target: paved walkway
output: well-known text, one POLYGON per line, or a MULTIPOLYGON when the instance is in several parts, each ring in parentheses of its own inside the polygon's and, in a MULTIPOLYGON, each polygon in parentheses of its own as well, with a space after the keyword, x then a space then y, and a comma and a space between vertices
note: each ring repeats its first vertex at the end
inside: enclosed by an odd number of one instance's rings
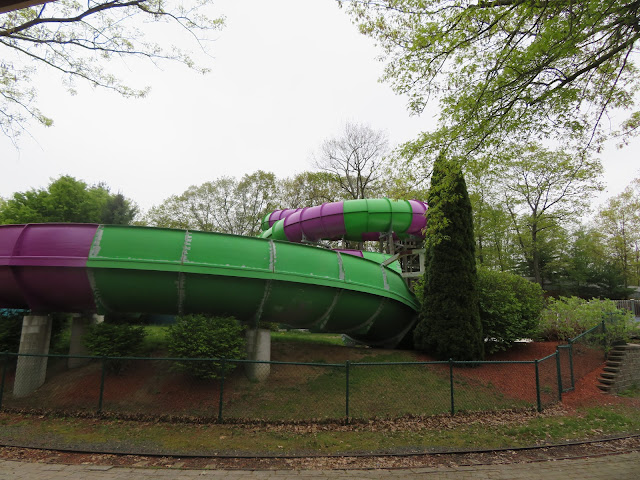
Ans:
POLYGON ((400 469, 390 470, 258 470, 248 471, 156 469, 86 465, 68 465, 24 462, 0 460, 0 480, 132 480, 169 479, 183 480, 192 479, 267 480, 320 479, 392 479, 397 480, 422 478, 452 480, 543 480, 635 480, 640 478, 640 452, 588 458, 512 464, 450 467, 400 469))

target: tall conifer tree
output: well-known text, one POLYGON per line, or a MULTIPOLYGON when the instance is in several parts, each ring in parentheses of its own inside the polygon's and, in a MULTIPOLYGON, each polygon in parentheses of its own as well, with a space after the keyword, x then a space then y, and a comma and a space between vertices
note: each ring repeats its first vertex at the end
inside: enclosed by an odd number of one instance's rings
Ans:
POLYGON ((440 359, 469 360, 482 360, 484 356, 483 336, 478 304, 477 277, 475 258, 475 243, 473 231, 472 212, 465 181, 459 165, 441 156, 435 161, 428 198, 426 242, 425 277, 422 309, 419 322, 414 333, 414 344, 417 349, 430 353, 440 359))

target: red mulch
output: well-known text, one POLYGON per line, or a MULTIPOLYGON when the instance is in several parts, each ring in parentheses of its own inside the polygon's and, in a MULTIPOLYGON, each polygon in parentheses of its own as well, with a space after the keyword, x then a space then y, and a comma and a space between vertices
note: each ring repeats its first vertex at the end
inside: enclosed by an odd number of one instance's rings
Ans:
MULTIPOLYGON (((218 381, 204 382, 190 379, 182 375, 167 372, 169 365, 147 361, 136 361, 121 375, 106 375, 103 404, 105 409, 130 413, 165 414, 211 415, 217 412, 219 393, 218 381)), ((27 399, 20 399, 16 406, 35 408, 76 409, 94 411, 97 405, 101 373, 100 364, 92 364, 85 367, 52 376, 45 385, 27 399)), ((536 404, 535 366, 531 363, 504 363, 500 364, 487 364, 472 368, 455 367, 455 379, 464 378, 465 382, 492 386, 500 390, 505 396, 536 404)), ((604 365, 602 351, 589 349, 583 346, 575 346, 573 358, 575 377, 575 390, 563 394, 563 404, 570 408, 600 404, 640 404, 639 399, 628 399, 605 394, 597 388, 598 378, 604 365)), ((341 347, 314 347, 313 352, 285 344, 278 347, 274 354, 274 359, 304 362, 326 354, 329 359, 338 354, 340 361, 358 361, 367 350, 341 347)), ((507 351, 490 354, 485 360, 498 362, 531 361, 544 358, 556 352, 558 342, 532 342, 517 344, 507 351)), ((554 357, 539 364, 542 399, 544 405, 555 403, 557 398, 557 365, 554 357)), ((565 387, 570 382, 567 350, 561 350, 561 367, 565 387)), ((432 357, 422 354, 416 354, 416 361, 434 361, 432 357)), ((5 397, 5 406, 14 406, 10 395, 5 397)), ((448 375, 448 364, 435 367, 448 375)), ((233 377, 242 377, 241 366, 233 377)), ((225 403, 231 393, 225 388, 225 403)), ((278 381, 278 375, 273 372, 272 381, 278 381)))
MULTIPOLYGON (((597 387, 598 379, 604 368, 604 358, 601 350, 585 348, 584 346, 574 345, 573 358, 573 365, 575 381, 575 389, 562 395, 563 404, 570 408, 608 404, 639 404, 638 400, 624 398, 606 394, 597 387)), ((535 366, 528 364, 510 364, 485 365, 475 368, 457 368, 455 374, 480 381, 483 385, 490 383, 501 390, 504 394, 522 400, 535 401, 535 366)), ((487 356, 486 361, 497 361, 504 362, 540 360, 556 352, 559 342, 521 342, 506 351, 498 352, 487 356)), ((543 397, 543 402, 553 401, 557 393, 557 367, 555 357, 539 364, 541 384, 554 387, 553 392, 543 397)), ((570 379, 569 374, 568 351, 561 349, 561 370, 565 388, 569 385, 570 379)), ((420 361, 434 361, 433 357, 422 354, 418 356, 420 361)))

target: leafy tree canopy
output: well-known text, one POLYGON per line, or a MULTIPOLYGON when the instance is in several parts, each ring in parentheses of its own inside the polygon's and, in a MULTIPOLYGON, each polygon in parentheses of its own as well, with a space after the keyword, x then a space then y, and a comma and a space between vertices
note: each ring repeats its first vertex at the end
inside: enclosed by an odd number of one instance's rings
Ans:
POLYGON ((625 285, 640 285, 640 177, 630 183, 619 195, 609 198, 606 204, 599 211, 596 222, 601 232, 605 233, 608 255, 612 258, 623 273, 625 285))
MULTIPOLYGON (((418 114, 424 112, 432 99, 439 99, 441 109, 441 129, 424 135, 417 146, 464 154, 483 146, 499 145, 508 136, 574 139, 577 147, 596 143, 607 135, 602 120, 611 110, 632 108, 640 77, 633 60, 640 34, 640 8, 637 0, 355 0, 349 3, 351 12, 362 33, 374 38, 383 49, 387 63, 383 79, 391 83, 396 92, 409 96, 409 110, 418 114)), ((640 112, 634 112, 621 127, 627 133, 640 125, 640 112)))
POLYGON ((32 120, 48 126, 53 122, 37 108, 37 89, 33 86, 34 73, 44 68, 59 74, 70 92, 74 94, 77 81, 86 81, 92 86, 105 88, 130 97, 146 95, 148 88, 133 88, 116 75, 113 67, 108 61, 115 58, 123 59, 135 57, 149 60, 154 63, 161 60, 174 60, 201 71, 186 51, 165 43, 161 44, 151 41, 147 34, 151 27, 142 22, 166 23, 178 29, 173 31, 173 37, 181 29, 191 34, 196 41, 205 37, 207 32, 219 29, 223 23, 221 18, 210 19, 200 11, 209 0, 93 0, 85 3, 72 0, 57 0, 46 4, 0 14, 0 131, 15 142, 32 120))
POLYGON ((242 235, 254 236, 260 232, 260 219, 267 213, 277 208, 275 201, 276 191, 276 178, 273 173, 260 171, 242 176, 240 180, 230 177, 221 177, 198 186, 191 186, 182 194, 169 197, 161 204, 150 209, 146 216, 145 221, 152 226, 213 231, 242 235))
POLYGON ((32 189, 25 192, 18 192, 0 204, 0 224, 8 224, 54 222, 109 223, 130 224, 137 212, 137 206, 121 194, 111 194, 107 186, 103 184, 91 186, 70 176, 62 176, 55 180, 45 189, 32 189))

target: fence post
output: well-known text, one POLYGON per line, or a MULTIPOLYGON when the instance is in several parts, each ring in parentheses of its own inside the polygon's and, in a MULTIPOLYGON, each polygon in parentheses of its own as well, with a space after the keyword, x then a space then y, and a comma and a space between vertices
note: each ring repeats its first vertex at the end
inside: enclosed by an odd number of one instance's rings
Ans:
POLYGON ((450 393, 451 409, 451 413, 452 417, 455 413, 454 394, 454 387, 453 366, 453 361, 451 357, 449 360, 450 386, 450 393))
POLYGON ((350 416, 349 407, 349 388, 350 366, 350 362, 351 361, 347 360, 345 365, 346 371, 346 392, 345 405, 346 411, 345 409, 346 417, 346 423, 349 424, 349 414, 350 416))
POLYGON ((542 412, 541 393, 540 387, 539 368, 539 360, 537 359, 536 358, 534 362, 535 366, 535 373, 536 387, 537 409, 538 412, 542 412))
POLYGON ((219 405, 218 418, 218 422, 221 423, 223 418, 223 405, 224 385, 226 365, 226 359, 222 357, 221 362, 221 369, 220 388, 219 405))
POLYGON ((107 361, 107 357, 103 355, 102 360, 102 365, 101 378, 99 396, 99 400, 97 413, 101 413, 102 412, 103 402, 104 386, 106 369, 107 361))
POLYGON ((569 366, 570 372, 571 390, 575 390, 575 379, 574 375, 573 358, 573 342, 570 338, 568 342, 569 346, 569 366))
POLYGON ((7 352, 3 352, 2 355, 4 361, 3 363, 2 374, 0 384, 0 411, 2 408, 2 406, 4 390, 6 375, 6 373, 9 361, 9 356, 7 352))
POLYGON ((562 391, 563 387, 562 386, 561 369, 560 358, 559 350, 557 347, 556 352, 556 360, 557 372, 558 394, 558 400, 562 402, 562 391))

